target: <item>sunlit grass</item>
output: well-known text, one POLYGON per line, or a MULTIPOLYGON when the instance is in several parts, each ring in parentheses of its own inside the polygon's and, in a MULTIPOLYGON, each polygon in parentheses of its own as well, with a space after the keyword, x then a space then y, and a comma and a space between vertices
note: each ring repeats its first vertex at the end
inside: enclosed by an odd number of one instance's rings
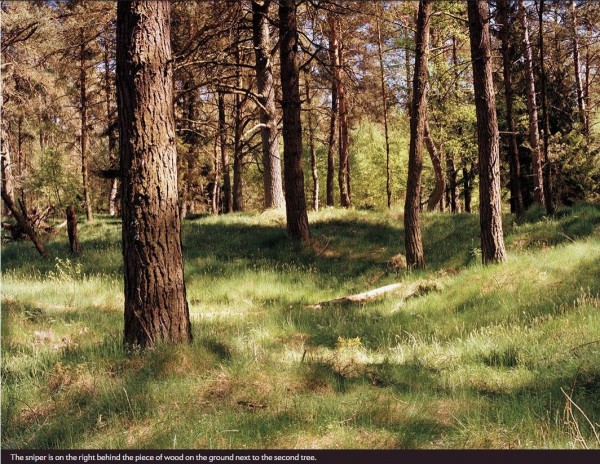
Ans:
POLYGON ((600 209, 595 205, 580 205, 547 219, 541 210, 532 210, 520 222, 505 216, 505 236, 510 260, 504 265, 481 267, 476 215, 423 214, 427 270, 415 272, 392 268, 387 261, 403 249, 402 219, 398 211, 375 212, 326 209, 310 215, 313 239, 307 246, 286 240, 283 211, 185 220, 183 230, 187 291, 195 342, 188 346, 162 346, 145 353, 125 353, 121 346, 123 293, 119 222, 107 218, 81 226, 82 256, 69 257, 66 237, 56 236, 47 243, 51 258, 42 261, 28 242, 3 246, 2 263, 2 441, 4 448, 567 448, 600 447, 594 432, 600 429, 600 209), (404 300, 393 295, 362 305, 339 305, 313 309, 314 303, 396 282, 411 282, 421 279, 436 282, 438 290, 404 300), (567 394, 578 407, 569 414, 567 394))

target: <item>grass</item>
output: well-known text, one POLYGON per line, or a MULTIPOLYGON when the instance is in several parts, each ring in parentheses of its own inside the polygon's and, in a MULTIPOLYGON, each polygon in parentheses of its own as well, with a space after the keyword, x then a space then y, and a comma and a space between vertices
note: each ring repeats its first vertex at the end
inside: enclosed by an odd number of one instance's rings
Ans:
POLYGON ((29 242, 4 245, 2 255, 2 448, 506 448, 599 448, 600 423, 600 207, 583 203, 547 219, 541 210, 533 210, 517 223, 508 214, 504 219, 509 261, 503 265, 481 267, 477 215, 425 214, 423 220, 427 270, 419 271, 396 270, 387 265, 390 257, 403 250, 402 219, 398 213, 329 209, 310 215, 313 243, 303 247, 286 239, 283 216, 276 212, 185 220, 183 232, 187 287, 195 339, 191 346, 161 346, 148 352, 125 354, 121 346, 123 292, 119 221, 105 218, 80 226, 83 255, 70 258, 65 236, 54 236, 47 244, 51 259, 41 260, 29 242), (391 295, 368 304, 309 308, 311 304, 399 281, 411 282, 419 279, 435 280, 440 290, 405 300, 391 295))

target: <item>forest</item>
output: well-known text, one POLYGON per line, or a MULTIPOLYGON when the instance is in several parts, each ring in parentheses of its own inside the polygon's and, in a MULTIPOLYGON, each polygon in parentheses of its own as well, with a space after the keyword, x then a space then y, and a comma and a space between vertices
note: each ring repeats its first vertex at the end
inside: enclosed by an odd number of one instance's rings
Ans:
POLYGON ((1 449, 600 449, 600 2, 581 0, 175 0, 169 1, 1 0, 1 194, 2 198, 1 301, 1 449))

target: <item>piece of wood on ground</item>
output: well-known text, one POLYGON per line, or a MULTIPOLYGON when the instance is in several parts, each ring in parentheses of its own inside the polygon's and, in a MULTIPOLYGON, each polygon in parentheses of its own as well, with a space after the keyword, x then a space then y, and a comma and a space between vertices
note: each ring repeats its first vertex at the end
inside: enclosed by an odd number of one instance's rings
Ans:
POLYGON ((320 309, 325 306, 337 305, 350 303, 359 304, 365 303, 387 294, 393 293, 403 299, 423 295, 435 290, 439 290, 439 285, 433 281, 418 281, 407 284, 405 283, 397 283, 391 284, 361 293, 321 302, 314 305, 310 305, 308 309, 320 309))

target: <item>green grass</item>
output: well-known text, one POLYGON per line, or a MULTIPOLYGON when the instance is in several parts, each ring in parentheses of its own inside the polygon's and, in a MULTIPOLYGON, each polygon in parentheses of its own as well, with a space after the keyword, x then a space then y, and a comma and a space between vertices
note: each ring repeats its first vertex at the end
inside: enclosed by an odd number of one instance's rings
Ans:
POLYGON ((395 270, 387 261, 404 248, 400 213, 328 209, 310 216, 313 242, 305 247, 285 239, 284 218, 278 212, 185 220, 183 232, 187 288, 195 338, 191 346, 161 346, 147 352, 126 354, 121 347, 123 293, 119 222, 106 218, 79 226, 83 255, 70 258, 65 236, 55 236, 47 243, 50 259, 41 260, 29 242, 4 245, 2 252, 2 444, 3 448, 599 448, 600 423, 600 207, 583 203, 547 219, 541 210, 532 210, 518 223, 508 214, 504 220, 509 259, 505 265, 481 267, 477 215, 423 214, 426 271, 395 270), (411 282, 419 279, 435 280, 440 290, 405 300, 393 295, 365 304, 309 308, 312 304, 396 282, 411 282))

